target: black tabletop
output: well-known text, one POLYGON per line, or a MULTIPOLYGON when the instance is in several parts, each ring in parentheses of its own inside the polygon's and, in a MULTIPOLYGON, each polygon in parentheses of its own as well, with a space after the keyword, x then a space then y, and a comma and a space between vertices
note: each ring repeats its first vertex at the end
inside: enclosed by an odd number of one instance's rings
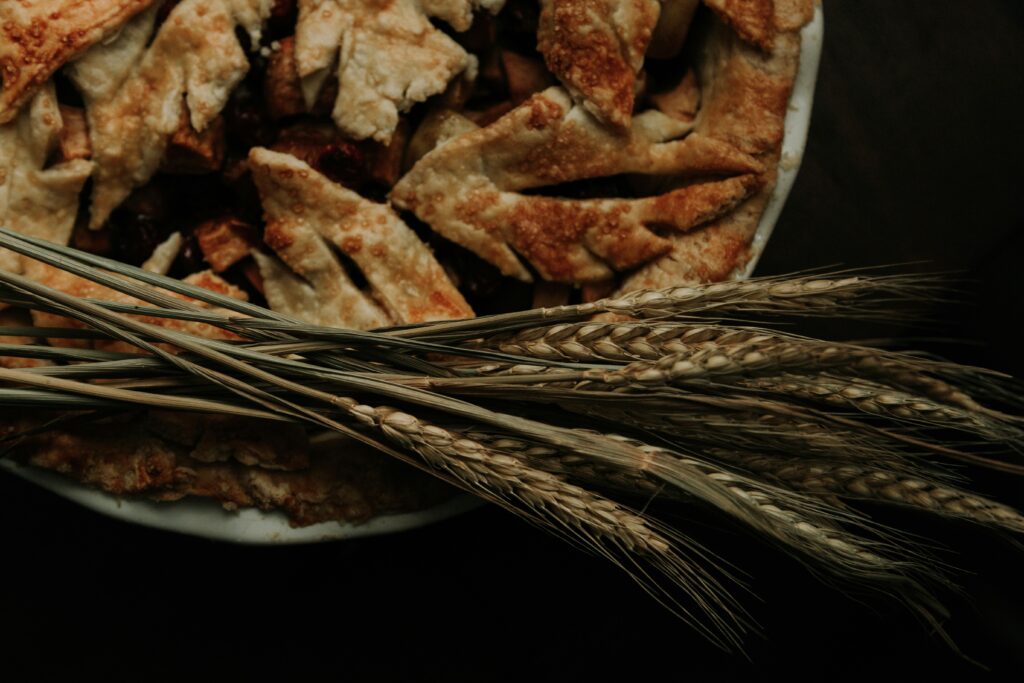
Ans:
MULTIPOLYGON (((818 582, 802 565, 743 537, 719 539, 729 558, 749 572, 747 604, 766 636, 748 640, 747 658, 718 652, 673 618, 614 567, 568 548, 499 510, 487 508, 432 527, 389 537, 304 547, 260 548, 233 546, 136 527, 98 516, 8 475, 0 478, 0 608, 2 671, 77 674, 95 670, 116 679, 223 673, 252 675, 277 670, 359 679, 474 680, 504 677, 549 679, 632 673, 636 678, 780 674, 792 679, 861 680, 879 673, 981 675, 902 609, 882 601, 856 601, 818 582)), ((909 263, 908 268, 959 271, 964 305, 945 308, 927 335, 976 340, 976 346, 924 342, 945 355, 1024 375, 1015 322, 1021 318, 1020 258, 1024 245, 1022 113, 1024 86, 1024 5, 1016 0, 963 2, 861 0, 826 4, 826 37, 810 136, 801 172, 758 272, 780 273, 818 266, 909 263)), ((1024 552, 970 527, 941 525, 904 515, 898 521, 953 548, 941 558, 962 569, 963 592, 943 595, 952 612, 946 629, 966 653, 1003 675, 1024 672, 1024 552)), ((980 485, 1022 506, 1021 482, 988 476, 980 485)))

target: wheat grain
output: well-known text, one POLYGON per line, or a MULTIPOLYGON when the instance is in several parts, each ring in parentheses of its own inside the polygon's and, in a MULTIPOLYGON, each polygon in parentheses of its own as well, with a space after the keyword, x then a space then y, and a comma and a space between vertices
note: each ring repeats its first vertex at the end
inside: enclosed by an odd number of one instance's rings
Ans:
MULTIPOLYGON (((698 545, 617 502, 569 482, 557 473, 531 467, 523 452, 482 443, 470 434, 463 434, 420 419, 408 413, 388 407, 373 407, 345 400, 346 409, 362 423, 380 430, 391 442, 419 454, 433 470, 446 473, 450 482, 484 497, 623 567, 647 590, 713 642, 723 647, 739 647, 738 632, 748 627, 738 604, 703 566, 708 559, 698 545), (631 571, 625 560, 645 559, 671 582, 666 587, 645 572, 631 571), (680 589, 703 611, 699 617, 675 598, 673 588, 680 589), (627 558, 615 555, 625 551, 627 558), (695 556, 689 560, 682 552, 695 556)), ((507 439, 498 441, 504 446, 511 442, 507 439)))
POLYGON ((869 305, 861 307, 856 302, 868 295, 910 298, 914 293, 923 294, 931 290, 927 277, 909 278, 899 276, 877 277, 852 275, 848 277, 811 277, 765 278, 676 287, 653 291, 641 291, 599 301, 595 305, 605 312, 644 318, 658 318, 703 312, 726 313, 762 313, 812 315, 826 313, 842 306, 846 315, 871 314, 879 309, 869 305))
POLYGON ((707 410, 632 410, 612 406, 593 405, 572 407, 582 413, 599 417, 612 422, 666 435, 685 443, 703 446, 768 451, 786 454, 795 453, 814 455, 839 462, 880 463, 891 469, 912 471, 916 469, 920 454, 910 451, 874 432, 858 431, 803 418, 751 412, 711 412, 707 410))
POLYGON ((782 374, 777 376, 738 379, 737 384, 745 388, 775 394, 780 394, 843 408, 852 408, 864 413, 919 424, 958 429, 1012 444, 1019 444, 1024 435, 1024 431, 1014 425, 1001 421, 997 415, 967 410, 957 406, 951 406, 863 379, 840 378, 822 374, 810 376, 782 374))
POLYGON ((866 542, 837 526, 836 519, 855 525, 861 520, 840 510, 832 509, 810 498, 736 474, 708 461, 617 435, 598 435, 628 443, 637 449, 637 459, 624 467, 612 467, 574 454, 508 437, 497 438, 474 431, 473 436, 495 450, 529 460, 536 467, 601 486, 611 486, 653 497, 683 498, 710 505, 745 525, 775 540, 791 551, 813 560, 837 575, 847 579, 872 577, 884 581, 894 580, 908 571, 912 562, 889 559, 881 553, 900 554, 896 547, 866 542))
POLYGON ((921 391, 930 398, 978 411, 982 407, 963 391, 943 380, 923 374, 929 372, 941 373, 949 368, 948 364, 887 352, 876 348, 826 342, 753 329, 676 323, 623 323, 584 322, 530 328, 481 340, 481 346, 524 357, 557 361, 596 362, 657 361, 671 355, 694 363, 694 377, 705 375, 770 372, 786 369, 825 369, 885 378, 890 383, 921 391))
POLYGON ((1024 517, 1013 508, 932 478, 925 472, 910 474, 850 463, 841 463, 805 458, 786 458, 717 449, 708 454, 752 472, 767 475, 797 490, 915 507, 939 515, 960 518, 1017 532, 1024 532, 1024 517))

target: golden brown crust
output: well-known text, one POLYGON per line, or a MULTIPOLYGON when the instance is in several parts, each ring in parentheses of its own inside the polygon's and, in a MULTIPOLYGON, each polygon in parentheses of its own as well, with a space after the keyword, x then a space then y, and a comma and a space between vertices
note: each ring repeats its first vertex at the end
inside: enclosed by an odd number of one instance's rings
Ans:
MULTIPOLYGON (((67 294, 82 298, 90 298, 143 306, 149 305, 135 298, 37 261, 26 261, 26 274, 35 281, 67 294)), ((236 335, 206 323, 140 315, 134 317, 141 322, 152 325, 212 339, 237 339, 236 335)), ((186 281, 222 294, 243 300, 248 297, 243 291, 227 283, 209 271, 189 275, 186 281)), ((137 348, 125 342, 58 339, 49 339, 51 345, 84 348, 94 347, 103 350, 137 353, 137 348)), ((72 319, 41 311, 32 311, 32 317, 35 324, 42 327, 60 327, 85 328, 84 324, 72 319)), ((167 293, 184 300, 188 297, 167 293)))
POLYGON ((311 107, 333 65, 337 63, 338 94, 332 116, 339 128, 354 139, 372 138, 387 143, 398 124, 400 112, 405 112, 415 104, 444 91, 450 81, 469 67, 472 59, 459 44, 431 23, 430 18, 436 17, 448 22, 458 30, 468 29, 474 6, 497 11, 502 2, 494 0, 387 0, 299 0, 299 16, 296 28, 296 60, 299 74, 302 78, 306 104, 311 107))
MULTIPOLYGON (((204 423, 198 447, 182 441, 180 432, 169 439, 161 427, 154 430, 152 420, 124 419, 113 425, 106 423, 76 424, 58 427, 20 441, 11 455, 32 465, 54 471, 118 496, 140 496, 167 501, 193 496, 210 498, 230 509, 246 507, 283 511, 295 527, 333 520, 359 522, 381 514, 420 509, 450 498, 453 490, 442 483, 352 441, 342 439, 311 446, 301 429, 279 423, 265 424, 249 420, 239 422, 236 430, 226 433, 215 424, 204 423), (265 436, 276 431, 282 443, 271 443, 275 455, 291 454, 290 469, 268 469, 265 462, 253 462, 250 457, 254 449, 266 452, 265 436), (217 445, 215 458, 200 459, 203 441, 217 445)), ((38 421, 4 419, 0 433, 15 433, 35 425, 38 421)), ((163 419, 196 420, 191 416, 167 416, 163 419)))
MULTIPOLYGON (((17 232, 61 244, 67 244, 73 229, 78 207, 78 195, 93 169, 93 162, 80 158, 50 164, 49 160, 58 152, 66 128, 53 84, 49 83, 37 92, 29 104, 20 111, 14 121, 0 127, 0 225, 17 232)), ((23 271, 22 258, 7 250, 0 249, 0 268, 19 273, 23 271)))
POLYGON ((777 151, 783 139, 785 117, 799 61, 800 38, 797 33, 781 33, 777 36, 775 51, 766 55, 742 43, 724 28, 718 27, 712 33, 698 80, 706 84, 697 129, 708 135, 724 140, 750 154, 763 154, 777 151))
POLYGON ((156 15, 152 10, 138 15, 112 42, 95 46, 75 62, 69 73, 85 100, 96 168, 93 178, 90 227, 100 229, 114 209, 135 189, 147 182, 161 166, 169 140, 182 130, 182 118, 185 114, 194 132, 201 133, 211 126, 226 103, 231 91, 249 69, 249 60, 235 32, 238 27, 257 38, 271 7, 271 0, 181 0, 152 35, 156 15))
POLYGON ((205 259, 215 273, 221 273, 240 261, 250 255, 256 241, 255 230, 247 224, 237 219, 228 217, 207 221, 196 228, 194 232, 205 259))
POLYGON ((795 32, 800 31, 802 27, 811 22, 814 16, 816 5, 820 4, 820 0, 774 0, 774 20, 777 32, 795 32))
POLYGON ((774 45, 776 26, 774 18, 774 0, 705 0, 705 4, 709 7, 744 40, 753 44, 766 51, 771 51, 774 45))
POLYGON ((4 84, 0 91, 0 125, 13 120, 17 113, 60 67, 95 44, 115 33, 124 22, 153 3, 153 0, 8 0, 0 3, 0 78, 4 84))
POLYGON ((558 87, 538 94, 490 126, 459 135, 423 157, 392 191, 391 200, 399 207, 413 211, 434 230, 497 266, 503 273, 529 282, 531 275, 515 254, 520 254, 532 264, 544 279, 566 282, 606 281, 614 271, 634 267, 665 253, 670 244, 650 230, 658 226, 683 232, 732 208, 759 185, 752 174, 762 171, 759 162, 728 145, 697 134, 680 139, 691 127, 652 110, 634 118, 629 133, 621 135, 600 124, 558 87), (671 177, 679 181, 654 196, 632 199, 616 198, 579 200, 523 194, 521 190, 626 173, 671 177), (703 183, 679 186, 682 178, 715 178, 703 183))
POLYGON ((425 245, 388 205, 373 202, 333 182, 294 156, 255 147, 250 153, 249 164, 259 190, 267 224, 263 239, 293 271, 292 278, 301 277, 305 282, 295 281, 288 285, 293 292, 304 285, 313 291, 301 297, 275 295, 271 280, 282 282, 289 276, 280 269, 265 269, 262 275, 271 307, 312 322, 365 329, 391 324, 471 317, 473 312, 425 245), (354 286, 334 250, 344 253, 363 273, 372 291, 367 293, 354 286))
POLYGON ((583 102, 588 110, 600 119, 621 129, 628 128, 633 109, 636 79, 659 16, 659 3, 655 0, 543 0, 537 37, 538 47, 552 73, 558 77, 573 96, 583 102))
POLYGON ((791 28, 795 17, 811 18, 804 0, 775 2, 775 37, 772 51, 767 53, 742 41, 731 29, 720 23, 712 28, 703 51, 699 80, 705 84, 695 130, 728 143, 761 160, 764 168, 761 189, 731 213, 689 234, 671 236, 672 248, 666 255, 640 268, 623 282, 620 291, 671 286, 685 283, 724 280, 750 259, 750 244, 774 189, 784 132, 784 123, 799 61, 800 45, 799 24, 791 28))
POLYGON ((750 243, 774 188, 774 173, 762 177, 763 187, 731 212, 717 220, 710 222, 699 230, 672 238, 672 249, 662 257, 648 264, 626 278, 618 291, 623 292, 638 289, 656 289, 688 283, 717 282, 728 279, 736 269, 744 266, 750 257, 750 243))

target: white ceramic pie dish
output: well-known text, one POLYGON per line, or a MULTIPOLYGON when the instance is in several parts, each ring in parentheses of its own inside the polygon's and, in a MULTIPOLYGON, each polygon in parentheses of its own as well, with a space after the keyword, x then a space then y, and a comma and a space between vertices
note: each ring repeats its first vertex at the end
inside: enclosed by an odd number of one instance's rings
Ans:
MULTIPOLYGON (((320 542, 394 533, 438 522, 475 508, 481 503, 471 496, 460 496, 435 507, 412 513, 379 516, 361 524, 323 523, 303 528, 291 528, 284 513, 248 509, 229 512, 212 500, 188 499, 171 503, 119 498, 81 485, 66 477, 0 459, 0 467, 48 490, 96 512, 121 520, 154 528, 234 543, 275 545, 320 542)), ((800 63, 785 122, 785 135, 776 187, 761 219, 752 244, 752 259, 733 276, 741 280, 752 273, 774 228, 800 167, 809 128, 814 91, 824 34, 823 12, 819 3, 812 21, 802 29, 800 63)))

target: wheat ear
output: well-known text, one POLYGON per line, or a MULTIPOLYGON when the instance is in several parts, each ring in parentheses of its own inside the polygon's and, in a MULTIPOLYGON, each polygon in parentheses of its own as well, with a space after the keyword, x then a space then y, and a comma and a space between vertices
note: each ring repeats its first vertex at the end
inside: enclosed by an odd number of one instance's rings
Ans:
POLYGON ((758 450, 785 453, 799 452, 839 462, 877 463, 890 469, 912 471, 917 469, 921 454, 902 449, 898 442, 888 441, 877 433, 856 431, 810 419, 752 412, 712 412, 705 410, 633 410, 612 406, 571 406, 574 410, 620 424, 672 437, 683 442, 712 448, 716 447, 758 450))
POLYGON ((535 467, 596 485, 610 486, 652 497, 682 498, 712 506, 737 521, 773 539, 803 559, 811 559, 835 575, 846 579, 865 578, 887 581, 897 580, 915 565, 911 560, 894 560, 884 555, 900 555, 900 549, 888 544, 868 542, 842 529, 837 522, 863 526, 860 518, 824 504, 820 501, 732 472, 713 462, 665 448, 652 446, 624 436, 611 434, 594 436, 613 439, 635 446, 638 454, 637 461, 616 467, 545 446, 507 437, 496 438, 485 433, 474 432, 473 436, 495 450, 528 458, 535 467))
MULTIPOLYGON (((624 569, 649 593, 721 648, 740 648, 739 633, 748 627, 741 607, 703 566, 709 561, 702 549, 689 539, 611 499, 571 483, 557 473, 534 467, 524 452, 486 444, 472 435, 453 431, 392 408, 361 405, 352 402, 347 409, 365 425, 379 430, 390 442, 418 454, 428 466, 459 487, 486 498, 569 541, 606 558, 624 569), (681 589, 700 610, 699 616, 675 597, 676 589, 681 589), (658 571, 670 582, 666 585, 637 564, 639 559, 658 571)), ((505 438, 497 441, 503 446, 515 440, 505 438)))
POLYGON ((923 373, 964 372, 964 367, 885 351, 877 348, 827 342, 755 329, 676 323, 582 322, 525 329, 480 340, 480 346, 519 356, 556 361, 592 362, 611 361, 615 362, 654 361, 670 356, 689 359, 694 365, 694 377, 800 369, 829 369, 884 378, 890 383, 920 391, 930 398, 974 410, 984 410, 972 397, 948 382, 923 373))
POLYGON ((867 380, 836 377, 824 374, 808 376, 786 374, 770 377, 737 379, 738 386, 763 392, 786 395, 809 401, 823 403, 842 408, 851 408, 861 412, 916 424, 957 429, 1007 443, 1016 448, 1020 448, 1024 430, 994 413, 970 411, 957 406, 951 406, 867 380))
POLYGON ((747 471, 768 476, 791 488, 816 494, 824 494, 915 507, 938 515, 959 518, 1016 532, 1024 532, 1024 516, 1012 508, 947 483, 935 480, 925 472, 911 474, 851 463, 843 463, 811 458, 770 456, 719 449, 707 452, 712 456, 740 467, 747 471))

